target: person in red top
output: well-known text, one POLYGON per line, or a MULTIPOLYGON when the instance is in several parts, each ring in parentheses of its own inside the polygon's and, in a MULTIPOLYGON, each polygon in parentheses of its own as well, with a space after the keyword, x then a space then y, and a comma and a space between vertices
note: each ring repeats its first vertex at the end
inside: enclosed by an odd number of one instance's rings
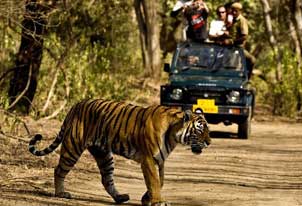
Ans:
POLYGON ((188 24, 187 35, 187 39, 197 42, 202 42, 206 40, 208 35, 207 28, 207 19, 209 12, 209 10, 206 4, 203 0, 194 0, 191 5, 185 5, 184 10, 184 15, 187 20, 188 24))

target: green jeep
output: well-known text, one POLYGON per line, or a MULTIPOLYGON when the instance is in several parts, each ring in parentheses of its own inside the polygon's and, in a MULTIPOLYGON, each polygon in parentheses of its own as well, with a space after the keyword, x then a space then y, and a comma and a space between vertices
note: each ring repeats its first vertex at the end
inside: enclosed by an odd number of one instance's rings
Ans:
POLYGON ((190 109, 195 113, 199 113, 203 112, 208 122, 212 124, 217 124, 222 122, 226 125, 230 125, 234 123, 238 124, 238 137, 242 139, 246 139, 250 136, 251 126, 251 120, 253 113, 255 102, 255 93, 248 79, 248 71, 245 56, 242 48, 222 46, 214 44, 206 43, 201 44, 184 42, 178 45, 173 57, 171 65, 165 63, 164 71, 169 73, 169 83, 161 86, 160 99, 162 105, 177 107, 181 107, 183 110, 190 109))

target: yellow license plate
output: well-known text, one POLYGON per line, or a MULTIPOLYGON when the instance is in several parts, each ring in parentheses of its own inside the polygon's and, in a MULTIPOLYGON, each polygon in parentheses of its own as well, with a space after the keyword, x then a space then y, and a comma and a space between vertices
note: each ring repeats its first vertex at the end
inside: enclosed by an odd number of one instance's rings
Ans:
POLYGON ((218 106, 215 105, 215 100, 213 99, 198 99, 197 102, 197 104, 193 105, 193 109, 192 107, 193 112, 194 112, 199 109, 202 109, 204 113, 218 113, 218 106))

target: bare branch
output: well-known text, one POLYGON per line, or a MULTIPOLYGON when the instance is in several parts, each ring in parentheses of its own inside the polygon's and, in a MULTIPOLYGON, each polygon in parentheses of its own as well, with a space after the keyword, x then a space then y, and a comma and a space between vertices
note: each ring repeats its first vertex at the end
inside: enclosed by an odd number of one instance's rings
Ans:
MULTIPOLYGON (((6 115, 12 117, 22 123, 28 135, 31 135, 31 133, 27 125, 23 119, 16 115, 15 114, 3 109, 0 109, 0 112, 2 112, 6 115)), ((4 134, 1 130, 0 132, 6 136, 7 136, 9 135, 4 134)))
POLYGON ((24 95, 27 91, 29 87, 31 79, 32 73, 32 65, 30 65, 29 70, 28 79, 26 85, 24 89, 14 101, 14 102, 10 104, 12 105, 9 105, 8 109, 10 109, 14 107, 17 103, 24 95))

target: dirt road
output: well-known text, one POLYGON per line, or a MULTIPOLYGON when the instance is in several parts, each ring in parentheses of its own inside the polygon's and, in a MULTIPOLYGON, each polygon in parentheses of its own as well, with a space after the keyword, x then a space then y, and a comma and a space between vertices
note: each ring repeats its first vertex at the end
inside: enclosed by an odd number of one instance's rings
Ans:
MULTIPOLYGON (((194 155, 184 147, 178 146, 166 162, 166 173, 163 194, 172 205, 185 206, 302 206, 302 124, 276 121, 277 122, 254 121, 252 125, 252 137, 247 140, 236 139, 236 126, 225 127, 221 125, 211 125, 213 140, 212 145, 199 156, 194 155)), ((73 198, 69 200, 53 197, 53 169, 56 165, 59 157, 57 152, 42 158, 32 156, 27 151, 27 142, 18 141, 0 134, 0 205, 11 206, 27 205, 34 206, 50 205, 54 206, 89 205, 115 205, 100 183, 100 177, 95 162, 88 153, 84 154, 76 166, 67 177, 66 184, 66 190, 72 193, 73 198)), ((140 205, 140 199, 145 190, 143 178, 139 165, 132 161, 116 157, 116 163, 115 178, 117 186, 121 193, 129 193, 131 200, 125 206, 140 205)), ((55 134, 59 127, 59 123, 47 124, 43 122, 29 124, 28 126, 37 132, 46 131, 50 134, 55 134)), ((45 145, 51 142, 50 136, 45 145)))

